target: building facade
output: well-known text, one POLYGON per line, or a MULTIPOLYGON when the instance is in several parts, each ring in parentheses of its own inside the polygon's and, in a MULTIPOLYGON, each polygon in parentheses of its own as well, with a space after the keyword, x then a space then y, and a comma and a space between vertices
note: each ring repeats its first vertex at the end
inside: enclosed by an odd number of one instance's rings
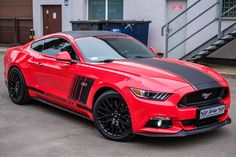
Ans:
MULTIPOLYGON (((184 10, 195 3, 198 2, 198 3, 187 12, 169 25, 169 32, 173 32, 178 29, 187 24, 188 25, 175 34, 169 41, 168 47, 170 48, 175 46, 179 42, 186 39, 210 21, 217 18, 219 14, 219 8, 217 4, 192 22, 190 21, 194 18, 202 12, 203 12, 213 4, 219 1, 217 0, 203 0, 199 2, 197 0, 122 0, 33 0, 33 19, 34 21, 33 26, 35 31, 36 37, 38 37, 49 33, 61 31, 69 31, 73 29, 70 21, 87 20, 148 20, 152 21, 149 27, 149 31, 148 46, 154 47, 158 52, 164 52, 166 47, 165 41, 165 37, 163 36, 161 31, 163 26, 170 20, 179 14, 184 10)), ((218 22, 217 20, 202 30, 182 44, 169 53, 169 57, 176 58, 178 59, 185 54, 191 51, 218 33, 218 22)), ((236 9, 233 9, 222 18, 222 30, 224 30, 235 22, 236 13, 236 9)), ((222 10, 226 10, 236 4, 236 0, 223 0, 224 4, 222 10)), ((227 53, 223 56, 236 59, 236 54, 227 53)), ((214 53, 213 57, 220 57, 215 54, 214 53)))

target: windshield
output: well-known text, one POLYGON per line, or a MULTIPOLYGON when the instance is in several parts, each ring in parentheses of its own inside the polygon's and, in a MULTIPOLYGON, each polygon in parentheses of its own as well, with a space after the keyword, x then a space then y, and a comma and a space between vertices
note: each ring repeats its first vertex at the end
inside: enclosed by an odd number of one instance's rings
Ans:
POLYGON ((118 60, 140 58, 151 58, 155 56, 155 54, 144 45, 141 43, 133 39, 125 37, 111 37, 107 36, 105 37, 92 37, 80 38, 80 39, 76 41, 76 43, 86 60, 86 61, 91 62, 99 62, 107 60, 118 60))

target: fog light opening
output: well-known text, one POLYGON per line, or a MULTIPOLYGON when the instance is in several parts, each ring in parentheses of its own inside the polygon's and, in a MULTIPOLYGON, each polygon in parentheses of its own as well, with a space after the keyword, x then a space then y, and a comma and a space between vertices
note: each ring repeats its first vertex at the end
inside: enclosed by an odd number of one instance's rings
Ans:
POLYGON ((153 117, 155 118, 151 118, 149 122, 146 124, 146 127, 157 128, 170 128, 172 127, 172 123, 170 118, 168 117, 153 117))
POLYGON ((158 120, 157 122, 157 126, 160 127, 162 126, 162 120, 158 120))

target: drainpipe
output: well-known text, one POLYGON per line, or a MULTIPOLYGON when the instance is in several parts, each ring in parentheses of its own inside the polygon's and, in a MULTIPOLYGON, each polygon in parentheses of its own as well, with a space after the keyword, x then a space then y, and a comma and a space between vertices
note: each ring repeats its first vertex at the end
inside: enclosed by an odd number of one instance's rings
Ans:
POLYGON ((168 45, 169 31, 169 24, 167 23, 165 30, 165 50, 164 57, 167 58, 168 56, 168 45))
POLYGON ((218 39, 222 38, 222 30, 221 32, 222 26, 222 14, 223 4, 223 0, 218 0, 218 7, 219 5, 218 10, 218 39))

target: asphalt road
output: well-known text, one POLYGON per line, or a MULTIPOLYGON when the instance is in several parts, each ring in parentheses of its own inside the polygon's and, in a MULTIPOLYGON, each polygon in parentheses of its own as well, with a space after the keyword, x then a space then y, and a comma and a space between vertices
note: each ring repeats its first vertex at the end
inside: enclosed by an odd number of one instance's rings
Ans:
POLYGON ((3 55, 0 54, 0 157, 55 157, 59 156, 64 157, 82 157, 86 156, 93 157, 124 157, 128 156, 143 157, 168 157, 172 156, 183 157, 214 157, 218 156, 229 157, 235 157, 236 155, 236 100, 236 80, 228 79, 228 81, 231 87, 232 101, 231 114, 233 122, 232 124, 209 133, 183 138, 157 138, 135 137, 132 141, 125 143, 121 143, 109 141, 103 138, 94 127, 92 123, 84 119, 37 102, 24 106, 18 106, 12 103, 9 97, 4 83, 3 72, 3 55))

